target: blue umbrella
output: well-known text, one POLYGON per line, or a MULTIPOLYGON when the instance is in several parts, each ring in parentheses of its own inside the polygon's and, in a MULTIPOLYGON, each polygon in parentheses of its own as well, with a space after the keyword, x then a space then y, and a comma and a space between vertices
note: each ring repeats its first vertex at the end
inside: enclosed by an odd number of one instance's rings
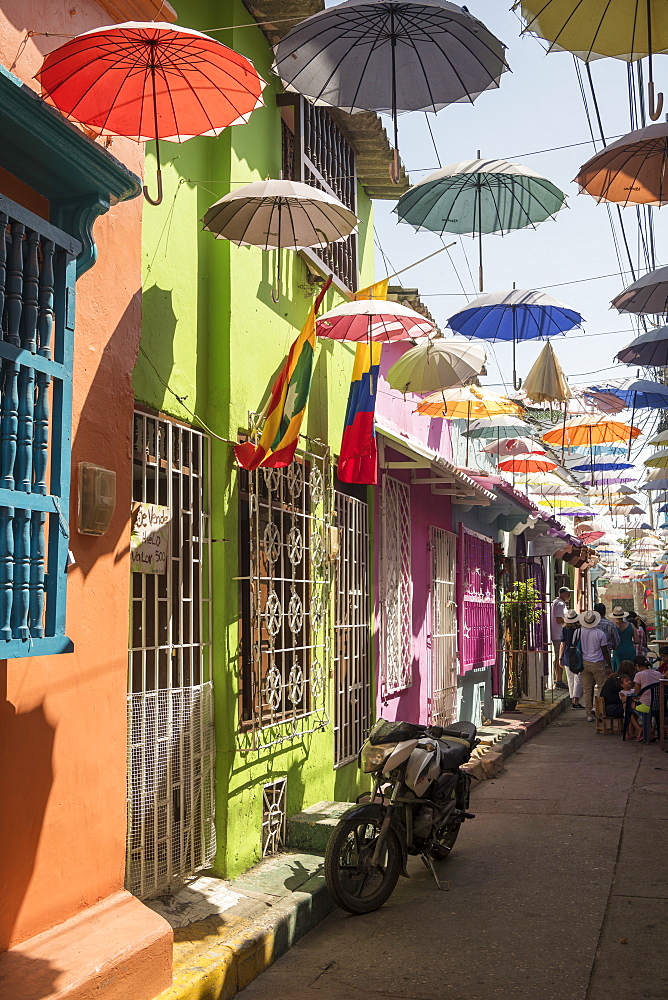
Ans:
POLYGON ((579 313, 547 295, 531 290, 512 289, 514 290, 491 293, 479 297, 449 318, 448 324, 451 329, 465 336, 495 342, 513 342, 513 383, 516 390, 522 385, 516 377, 515 349, 517 342, 546 338, 562 334, 582 324, 583 318, 579 313))
POLYGON ((626 447, 607 444, 594 445, 590 448, 587 446, 573 446, 568 449, 569 455, 621 455, 626 454, 626 447))
POLYGON ((592 463, 586 463, 579 465, 570 467, 572 471, 586 473, 598 471, 614 471, 634 468, 634 464, 630 463, 611 460, 607 462, 595 459, 592 463))

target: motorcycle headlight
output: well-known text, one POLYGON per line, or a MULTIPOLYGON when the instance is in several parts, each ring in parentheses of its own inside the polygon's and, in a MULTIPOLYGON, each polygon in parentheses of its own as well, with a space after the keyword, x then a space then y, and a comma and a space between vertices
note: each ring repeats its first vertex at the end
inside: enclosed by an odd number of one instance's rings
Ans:
POLYGON ((380 769, 391 749, 387 747, 375 747, 369 744, 365 744, 360 753, 360 769, 365 773, 374 772, 380 769))

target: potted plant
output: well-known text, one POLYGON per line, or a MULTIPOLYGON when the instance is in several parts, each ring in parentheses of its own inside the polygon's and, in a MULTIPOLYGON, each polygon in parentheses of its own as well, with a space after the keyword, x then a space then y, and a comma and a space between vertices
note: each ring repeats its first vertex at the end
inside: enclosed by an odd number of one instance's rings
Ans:
POLYGON ((543 604, 541 595, 537 590, 533 579, 515 582, 504 595, 502 606, 502 614, 505 637, 506 666, 504 700, 505 709, 510 712, 515 709, 519 700, 525 692, 527 656, 531 639, 535 632, 535 628, 541 621, 543 613, 543 604))

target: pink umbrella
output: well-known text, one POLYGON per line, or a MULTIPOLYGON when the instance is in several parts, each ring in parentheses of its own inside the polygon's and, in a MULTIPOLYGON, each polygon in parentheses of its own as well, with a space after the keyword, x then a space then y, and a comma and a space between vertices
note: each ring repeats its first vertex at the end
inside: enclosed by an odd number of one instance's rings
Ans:
POLYGON ((432 322, 410 308, 392 300, 363 299, 348 302, 331 310, 318 319, 315 331, 319 337, 348 342, 362 342, 371 341, 383 343, 404 340, 412 340, 435 334, 436 330, 432 322))

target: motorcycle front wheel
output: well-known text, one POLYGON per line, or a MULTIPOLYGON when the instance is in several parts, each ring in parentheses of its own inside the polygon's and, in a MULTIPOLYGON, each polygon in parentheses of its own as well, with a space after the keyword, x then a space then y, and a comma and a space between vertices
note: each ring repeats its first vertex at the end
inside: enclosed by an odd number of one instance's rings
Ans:
POLYGON ((374 911, 385 903, 395 888, 401 870, 402 854, 399 841, 391 826, 387 831, 378 865, 373 867, 371 863, 380 829, 381 820, 375 816, 367 818, 361 817, 342 820, 335 829, 328 843, 325 860, 325 875, 328 888, 336 903, 350 913, 361 914, 374 911))

